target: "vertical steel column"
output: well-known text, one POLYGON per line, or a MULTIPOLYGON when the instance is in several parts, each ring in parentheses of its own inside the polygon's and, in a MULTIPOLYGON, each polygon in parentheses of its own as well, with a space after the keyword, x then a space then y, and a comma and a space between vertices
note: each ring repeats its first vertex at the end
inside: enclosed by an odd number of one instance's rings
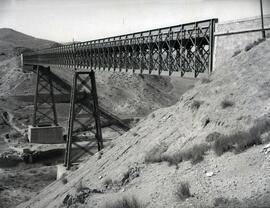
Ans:
POLYGON ((153 69, 153 36, 151 35, 151 31, 149 35, 150 35, 150 39, 149 43, 150 41, 149 46, 149 69, 148 70, 150 75, 153 69))
POLYGON ((209 53, 208 51, 209 55, 209 61, 208 74, 211 74, 213 70, 213 61, 214 53, 213 55, 214 51, 214 38, 215 24, 215 20, 211 20, 210 22, 209 37, 209 53))
MULTIPOLYGON (((198 76, 199 72, 198 73, 199 69, 198 56, 198 45, 199 31, 198 24, 196 21, 195 26, 195 30, 194 28, 195 34, 195 44, 194 59, 194 77, 196 78, 198 76)), ((192 40, 192 37, 191 38, 192 40)))
POLYGON ((261 19, 262 33, 262 38, 265 39, 266 37, 266 35, 264 27, 264 15, 263 8, 263 4, 262 0, 260 0, 260 5, 261 15, 261 19))
POLYGON ((75 121, 82 126, 84 130, 91 131, 91 126, 85 121, 80 121, 79 115, 81 111, 86 109, 82 106, 84 105, 92 108, 92 113, 89 111, 85 111, 92 114, 95 121, 95 138, 97 142, 98 150, 99 152, 103 148, 102 133, 101 129, 100 116, 99 108, 98 103, 98 99, 96 86, 95 75, 93 69, 89 72, 75 72, 73 79, 73 83, 71 95, 70 106, 69 122, 68 133, 68 137, 66 142, 66 146, 64 162, 64 166, 66 166, 69 170, 71 166, 71 160, 72 144, 75 142, 74 139, 76 136, 77 131, 74 124, 75 121), (85 96, 82 98, 80 98, 79 93, 83 93, 85 96), (88 84, 89 78, 91 81, 91 88, 88 84), (88 101, 92 101, 93 105, 88 101), (77 82, 80 81, 80 84, 77 82))
POLYGON ((64 166, 68 168, 66 169, 70 169, 71 163, 71 157, 72 141, 72 137, 74 121, 74 111, 76 99, 76 94, 77 78, 78 74, 75 72, 74 76, 73 74, 73 79, 71 95, 70 104, 69 118, 68 135, 66 143, 65 155, 64 162, 64 166))
POLYGON ((143 61, 144 55, 143 46, 144 40, 143 35, 144 34, 140 33, 140 39, 139 43, 140 51, 140 72, 142 75, 143 71, 143 61))
POLYGON ((53 85, 51 77, 50 67, 46 68, 41 66, 34 66, 33 69, 37 71, 36 85, 34 101, 34 109, 32 125, 34 126, 45 125, 58 125, 56 109, 54 98, 53 85))
POLYGON ((92 69, 89 74, 91 79, 91 84, 92 88, 91 93, 93 101, 94 107, 93 111, 93 115, 95 119, 96 136, 95 134, 95 136, 97 141, 98 147, 98 151, 100 151, 103 147, 102 132, 101 130, 100 115, 98 101, 97 91, 96 86, 95 73, 92 69))
POLYGON ((51 76, 50 73, 50 66, 48 69, 48 74, 49 78, 48 79, 50 87, 50 94, 52 105, 53 117, 54 121, 54 125, 58 126, 58 122, 57 117, 56 109, 54 97, 53 86, 52 80, 50 76, 51 76))
POLYGON ((173 70, 172 62, 173 58, 172 51, 172 43, 173 37, 172 37, 173 35, 172 28, 170 28, 168 33, 169 37, 169 42, 168 46, 169 46, 168 54, 167 54, 169 58, 168 59, 168 65, 169 75, 171 75, 173 70))
POLYGON ((159 30, 159 35, 158 33, 159 38, 158 43, 158 74, 160 75, 162 71, 162 37, 161 30, 159 30))
POLYGON ((39 70, 39 66, 34 65, 33 68, 34 71, 37 71, 36 84, 35 90, 34 103, 34 111, 33 116, 32 125, 35 126, 37 125, 36 118, 38 102, 38 96, 39 80, 39 75, 40 71, 39 70))

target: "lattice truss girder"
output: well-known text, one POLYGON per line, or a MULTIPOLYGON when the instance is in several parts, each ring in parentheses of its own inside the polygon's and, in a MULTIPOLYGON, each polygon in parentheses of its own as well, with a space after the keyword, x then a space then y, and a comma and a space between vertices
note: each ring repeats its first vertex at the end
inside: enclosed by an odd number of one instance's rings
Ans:
POLYGON ((129 70, 152 73, 154 70, 160 74, 163 72, 169 72, 170 76, 174 72, 181 72, 183 76, 185 72, 194 72, 196 77, 200 73, 212 70, 213 42, 213 36, 216 19, 213 19, 204 21, 153 30, 109 38, 80 43, 43 50, 37 52, 24 55, 24 62, 31 64, 35 62, 46 64, 79 68, 87 68, 97 70, 129 70))

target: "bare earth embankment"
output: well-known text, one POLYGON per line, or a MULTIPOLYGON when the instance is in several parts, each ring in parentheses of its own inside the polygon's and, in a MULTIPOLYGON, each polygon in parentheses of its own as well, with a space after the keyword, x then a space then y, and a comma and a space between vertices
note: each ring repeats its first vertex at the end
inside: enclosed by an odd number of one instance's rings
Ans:
MULTIPOLYGON (((22 69, 20 66, 20 57, 13 57, 21 52, 54 46, 56 43, 50 41, 37 39, 15 31, 10 29, 0 29, 0 207, 14 207, 20 203, 28 200, 34 197, 42 189, 48 185, 56 179, 56 165, 62 162, 62 149, 59 153, 57 144, 54 148, 47 145, 36 145, 28 143, 27 138, 27 127, 31 122, 33 111, 33 103, 25 101, 34 94, 35 82, 35 73, 28 69, 22 69), (34 150, 36 155, 47 150, 49 148, 56 151, 58 155, 50 154, 55 158, 39 158, 39 161, 29 161, 25 154, 21 152, 23 149, 34 150), (26 95, 27 99, 17 99, 18 94, 20 98, 26 95)), ((175 104, 186 90, 193 87, 195 79, 183 79, 180 83, 177 78, 149 76, 115 73, 98 72, 96 73, 100 105, 101 103, 107 110, 122 118, 141 118, 157 109, 175 104)), ((69 104, 57 104, 58 116, 59 122, 64 125, 67 123, 69 104)), ((112 130, 104 129, 103 134, 105 139, 111 140, 120 135, 118 132, 112 132, 112 130)))
MULTIPOLYGON (((178 103, 171 107, 158 110, 154 112, 141 121, 137 126, 114 141, 112 146, 103 150, 103 155, 97 154, 91 157, 75 171, 71 173, 62 180, 56 181, 47 187, 34 198, 18 207, 30 208, 57 207, 120 207, 112 205, 118 200, 118 206, 123 197, 135 197, 138 203, 150 208, 177 207, 269 207, 270 177, 269 173, 270 167, 269 147, 265 145, 269 142, 270 100, 269 88, 270 84, 270 41, 268 40, 251 49, 240 53, 214 72, 209 80, 205 79, 183 95, 178 103), (188 182, 187 186, 182 182, 188 182)), ((135 199, 129 203, 136 204, 135 199)))

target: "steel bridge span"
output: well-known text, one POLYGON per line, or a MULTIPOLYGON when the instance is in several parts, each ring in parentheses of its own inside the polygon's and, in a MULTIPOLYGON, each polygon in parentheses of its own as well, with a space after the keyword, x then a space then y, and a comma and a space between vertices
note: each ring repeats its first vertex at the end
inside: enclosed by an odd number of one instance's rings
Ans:
POLYGON ((69 169, 71 165, 71 155, 72 143, 76 141, 76 136, 81 129, 92 131, 95 136, 97 142, 98 150, 103 148, 99 106, 95 80, 95 70, 100 70, 167 75, 171 75, 179 73, 183 76, 188 72, 193 72, 195 77, 204 72, 211 73, 213 68, 214 32, 217 19, 211 19, 202 21, 168 27, 161 28, 124 35, 106 38, 45 49, 22 54, 23 65, 31 65, 37 73, 36 91, 34 103, 33 126, 58 125, 54 97, 52 74, 49 67, 66 68, 70 68, 73 72, 73 83, 71 87, 70 106, 68 134, 66 145, 65 164, 69 169), (87 114, 88 119, 82 119, 80 112, 87 114))

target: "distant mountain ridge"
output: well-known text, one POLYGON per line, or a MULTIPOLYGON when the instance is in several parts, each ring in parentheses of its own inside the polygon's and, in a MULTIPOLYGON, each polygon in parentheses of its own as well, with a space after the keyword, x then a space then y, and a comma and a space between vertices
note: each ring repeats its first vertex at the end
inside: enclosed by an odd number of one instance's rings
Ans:
POLYGON ((60 44, 53 41, 46 40, 33 37, 9 28, 0 28, 0 60, 16 55, 17 55, 24 51, 35 50, 40 49, 47 48, 60 45, 60 44))

